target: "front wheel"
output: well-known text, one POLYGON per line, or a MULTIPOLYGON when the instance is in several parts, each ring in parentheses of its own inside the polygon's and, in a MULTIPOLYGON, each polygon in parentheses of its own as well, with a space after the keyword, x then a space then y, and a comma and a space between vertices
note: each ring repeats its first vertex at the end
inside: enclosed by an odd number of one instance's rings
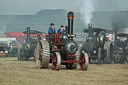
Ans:
POLYGON ((101 63, 101 48, 98 48, 98 60, 97 58, 98 61, 99 66, 101 63))
POLYGON ((80 68, 83 70, 87 70, 88 68, 89 61, 88 56, 88 54, 87 53, 83 51, 80 56, 79 61, 80 59, 80 63, 78 64, 80 64, 80 68))
POLYGON ((27 61, 29 58, 26 57, 24 53, 24 51, 21 47, 18 51, 18 61, 27 61))
POLYGON ((59 52, 55 52, 53 55, 52 60, 52 64, 53 70, 59 70, 61 65, 61 56, 59 52))

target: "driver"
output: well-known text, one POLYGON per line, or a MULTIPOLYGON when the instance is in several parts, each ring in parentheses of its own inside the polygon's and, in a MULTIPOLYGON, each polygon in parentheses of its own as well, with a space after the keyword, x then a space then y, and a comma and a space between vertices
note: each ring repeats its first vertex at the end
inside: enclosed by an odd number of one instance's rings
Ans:
POLYGON ((49 35, 56 34, 56 31, 54 27, 54 23, 51 23, 49 29, 48 28, 48 33, 49 35))

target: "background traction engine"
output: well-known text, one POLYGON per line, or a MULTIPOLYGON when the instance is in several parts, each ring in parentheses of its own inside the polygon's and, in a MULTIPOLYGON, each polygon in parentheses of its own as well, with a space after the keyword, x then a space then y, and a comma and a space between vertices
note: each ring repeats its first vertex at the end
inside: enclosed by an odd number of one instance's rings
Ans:
POLYGON ((33 57, 34 62, 36 60, 35 57, 35 49, 38 41, 41 40, 41 36, 39 36, 43 33, 35 30, 30 30, 30 27, 27 27, 27 31, 26 31, 22 33, 27 34, 27 38, 25 40, 25 44, 24 42, 18 50, 18 60, 21 61, 28 61, 30 57, 33 57), (37 34, 37 37, 35 38, 30 37, 30 34, 34 34, 32 35, 37 34))
POLYGON ((89 24, 88 29, 85 29, 84 32, 87 33, 88 33, 88 37, 86 39, 85 45, 84 43, 83 45, 80 52, 84 51, 88 53, 89 57, 89 63, 91 63, 91 60, 97 60, 99 65, 100 64, 101 64, 103 60, 103 63, 109 63, 109 64, 113 62, 113 43, 111 41, 105 40, 107 39, 106 36, 106 32, 110 32, 112 31, 102 29, 100 28, 92 28, 92 24, 89 24))
POLYGON ((78 46, 76 42, 74 41, 73 37, 77 36, 73 34, 73 22, 74 14, 73 12, 69 12, 67 18, 68 16, 68 27, 64 33, 62 34, 58 34, 46 35, 46 40, 40 40, 37 45, 36 52, 36 56, 37 68, 48 68, 49 64, 50 60, 51 61, 53 70, 59 70, 61 66, 62 65, 66 65, 66 68, 71 69, 76 69, 79 62, 80 66, 80 68, 83 70, 87 70, 88 66, 88 57, 87 53, 83 52, 80 57, 79 55, 78 46))
POLYGON ((119 33, 118 35, 116 31, 115 33, 115 37, 114 50, 114 62, 116 63, 120 63, 124 64, 127 63, 128 65, 128 34, 124 33, 119 33))

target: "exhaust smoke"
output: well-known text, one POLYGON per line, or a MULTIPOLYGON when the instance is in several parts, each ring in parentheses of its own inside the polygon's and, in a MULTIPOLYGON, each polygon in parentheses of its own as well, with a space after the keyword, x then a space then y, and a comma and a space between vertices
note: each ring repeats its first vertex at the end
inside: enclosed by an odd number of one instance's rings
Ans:
POLYGON ((87 28, 88 26, 89 25, 87 24, 92 23, 93 13, 95 9, 94 6, 94 0, 83 0, 83 6, 80 8, 81 20, 85 21, 84 22, 84 24, 87 28))
POLYGON ((127 23, 126 18, 122 17, 119 17, 122 15, 118 16, 114 16, 112 22, 112 29, 113 31, 117 31, 121 30, 125 28, 128 28, 128 24, 127 23))

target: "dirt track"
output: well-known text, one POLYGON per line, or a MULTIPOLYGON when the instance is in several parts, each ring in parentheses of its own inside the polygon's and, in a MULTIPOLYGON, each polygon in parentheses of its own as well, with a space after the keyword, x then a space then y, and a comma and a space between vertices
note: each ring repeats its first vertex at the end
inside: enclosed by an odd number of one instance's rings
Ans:
POLYGON ((54 71, 50 68, 51 69, 36 69, 35 66, 36 65, 35 62, 31 61, 18 61, 15 59, 0 59, 0 85, 128 85, 128 65, 126 64, 113 64, 109 65, 109 64, 98 65, 94 64, 90 64, 88 70, 86 71, 82 71, 78 69, 74 70, 67 70, 63 65, 62 68, 60 71, 54 71))

